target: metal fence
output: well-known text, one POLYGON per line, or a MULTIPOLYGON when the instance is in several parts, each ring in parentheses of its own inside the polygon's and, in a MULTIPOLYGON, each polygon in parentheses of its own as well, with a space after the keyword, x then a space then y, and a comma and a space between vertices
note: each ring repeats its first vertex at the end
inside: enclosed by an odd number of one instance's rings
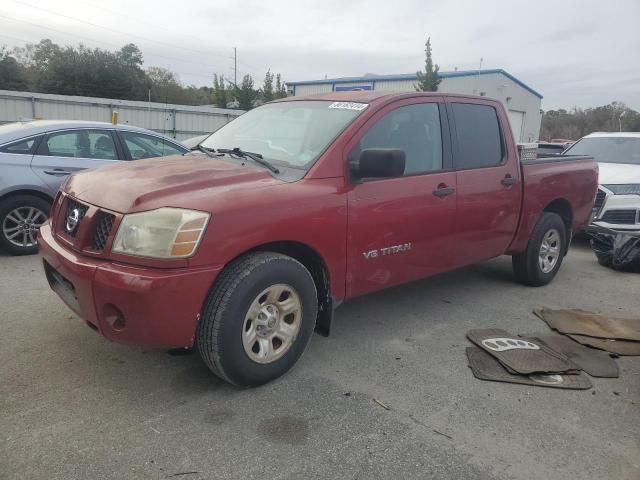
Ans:
POLYGON ((213 132, 244 112, 240 110, 224 109, 207 106, 193 106, 87 97, 0 90, 0 124, 34 119, 61 120, 89 120, 111 122, 113 112, 118 112, 118 123, 132 125, 153 130, 179 140, 213 132))

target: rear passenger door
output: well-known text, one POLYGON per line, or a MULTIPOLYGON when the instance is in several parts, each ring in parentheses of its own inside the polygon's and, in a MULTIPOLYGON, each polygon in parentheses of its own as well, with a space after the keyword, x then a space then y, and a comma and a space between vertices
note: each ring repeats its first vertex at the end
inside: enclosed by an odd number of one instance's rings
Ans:
POLYGON ((112 130, 92 129, 76 129, 49 133, 44 137, 35 153, 31 162, 31 167, 46 185, 54 196, 61 184, 68 175, 81 170, 93 168, 117 162, 120 156, 112 130))
POLYGON ((457 210, 454 241, 458 266, 470 264, 503 254, 510 243, 516 230, 519 218, 522 189, 517 152, 513 151, 513 141, 506 141, 509 134, 507 119, 502 111, 483 101, 466 100, 462 101, 453 98, 446 101, 452 132, 453 161, 456 172, 457 194, 457 210))
POLYGON ((449 131, 442 99, 431 96, 429 100, 412 98, 387 106, 371 118, 360 130, 347 146, 348 157, 352 158, 364 149, 377 148, 401 149, 406 153, 404 177, 368 179, 352 184, 348 196, 348 274, 347 295, 351 297, 434 274, 451 268, 453 263, 451 238, 454 228, 456 203, 455 186, 455 173, 451 167, 449 131))

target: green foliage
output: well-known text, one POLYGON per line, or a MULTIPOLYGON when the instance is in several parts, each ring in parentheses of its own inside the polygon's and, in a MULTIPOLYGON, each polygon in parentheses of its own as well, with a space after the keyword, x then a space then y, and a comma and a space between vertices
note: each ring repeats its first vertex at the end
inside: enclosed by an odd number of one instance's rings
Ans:
POLYGON ((12 56, 4 48, 0 48, 0 89, 17 90, 22 90, 27 88, 28 84, 28 79, 24 67, 12 56))
POLYGON ((212 87, 185 86, 174 72, 164 68, 153 66, 143 69, 144 61, 143 54, 135 44, 128 44, 114 52, 97 48, 89 48, 83 45, 62 47, 48 39, 44 39, 37 43, 15 48, 10 52, 5 48, 0 49, 0 88, 4 89, 33 91, 37 92, 134 100, 150 100, 154 102, 193 105, 213 104, 224 109, 234 97, 238 107, 247 110, 256 105, 258 99, 268 101, 286 96, 286 86, 280 75, 275 75, 268 70, 261 90, 255 90, 253 78, 249 75, 244 76, 240 85, 226 86, 223 75, 214 75, 212 87))
POLYGON ((278 73, 276 76, 274 98, 278 99, 279 98, 283 98, 287 97, 286 85, 284 81, 281 79, 281 75, 278 73))
POLYGON ((228 90, 225 85, 225 80, 223 75, 214 74, 213 91, 213 102, 217 107, 222 108, 227 108, 227 104, 229 100, 228 90))
POLYGON ((262 89, 262 98, 264 102, 268 102, 273 100, 275 98, 273 89, 274 85, 274 76, 269 69, 266 73, 262 89))
POLYGON ((254 107, 254 102, 259 98, 259 92, 254 89, 254 79, 249 75, 245 75, 243 78, 240 86, 236 85, 234 87, 234 96, 238 104, 238 108, 242 110, 249 110, 254 107))
POLYGON ((614 102, 608 105, 588 109, 575 108, 569 111, 563 109, 557 110, 550 110, 544 113, 542 120, 540 139, 548 141, 555 138, 570 139, 576 140, 587 134, 598 131, 612 132, 619 131, 640 131, 640 113, 619 102, 614 102))
POLYGON ((438 73, 439 71, 439 66, 433 64, 430 37, 426 40, 425 49, 425 72, 417 71, 418 83, 414 86, 417 91, 430 91, 434 92, 438 90, 441 79, 438 73))

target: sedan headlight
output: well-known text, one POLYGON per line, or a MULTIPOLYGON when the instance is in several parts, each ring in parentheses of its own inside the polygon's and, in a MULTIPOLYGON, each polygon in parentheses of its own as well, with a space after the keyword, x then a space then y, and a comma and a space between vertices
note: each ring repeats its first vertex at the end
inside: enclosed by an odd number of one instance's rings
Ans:
POLYGON ((198 211, 174 208, 162 208, 155 210, 125 215, 120 225, 115 238, 112 251, 130 255, 158 258, 185 258, 194 254, 200 242, 210 217, 208 213, 198 211))
POLYGON ((607 189, 616 195, 629 195, 631 194, 640 195, 640 184, 612 184, 608 185, 602 185, 607 189))

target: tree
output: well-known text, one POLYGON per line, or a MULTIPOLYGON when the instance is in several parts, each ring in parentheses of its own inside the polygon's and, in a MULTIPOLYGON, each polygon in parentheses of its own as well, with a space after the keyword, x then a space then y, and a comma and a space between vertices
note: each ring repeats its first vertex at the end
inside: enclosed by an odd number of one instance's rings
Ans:
POLYGON ((283 98, 287 97, 286 85, 284 81, 281 79, 281 75, 278 73, 276 76, 274 98, 283 98))
POLYGON ((595 131, 640 131, 640 113, 619 102, 612 102, 611 104, 587 109, 575 108, 569 111, 563 109, 555 110, 550 110, 544 113, 542 120, 540 139, 549 140, 555 138, 572 139, 576 140, 595 131))
POLYGON ((213 102, 217 107, 222 108, 227 108, 228 99, 228 92, 225 83, 224 75, 220 75, 214 74, 213 89, 213 102))
POLYGON ((274 93, 273 86, 274 80, 274 76, 269 69, 266 73, 262 89, 262 98, 264 102, 268 102, 273 100, 275 98, 274 93))
POLYGON ((167 69, 160 67, 148 67, 146 70, 146 76, 151 93, 151 100, 156 102, 167 103, 184 103, 183 86, 178 77, 175 73, 167 69))
POLYGON ((439 74, 439 66, 433 64, 430 37, 429 37, 425 45, 425 72, 418 71, 416 74, 418 78, 418 84, 414 86, 417 91, 430 91, 434 92, 438 90, 438 86, 441 81, 439 74))
POLYGON ((10 90, 26 90, 28 87, 28 79, 24 67, 12 56, 11 56, 4 46, 0 50, 0 88, 10 90))
POLYGON ((238 103, 239 108, 243 110, 250 110, 254 105, 254 101, 259 97, 259 92, 254 89, 254 81, 252 77, 247 74, 243 78, 240 86, 236 85, 234 87, 234 96, 238 103))

